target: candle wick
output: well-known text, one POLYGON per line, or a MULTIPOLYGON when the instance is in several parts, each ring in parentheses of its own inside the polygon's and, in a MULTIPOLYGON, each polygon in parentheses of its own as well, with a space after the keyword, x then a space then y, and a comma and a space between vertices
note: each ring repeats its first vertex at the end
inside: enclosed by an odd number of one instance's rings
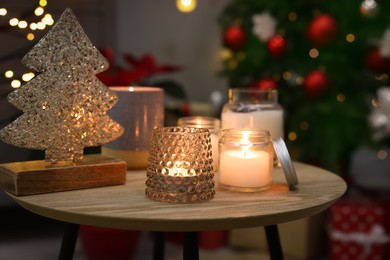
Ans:
POLYGON ((245 158, 247 158, 248 146, 243 146, 242 149, 244 159, 245 158))

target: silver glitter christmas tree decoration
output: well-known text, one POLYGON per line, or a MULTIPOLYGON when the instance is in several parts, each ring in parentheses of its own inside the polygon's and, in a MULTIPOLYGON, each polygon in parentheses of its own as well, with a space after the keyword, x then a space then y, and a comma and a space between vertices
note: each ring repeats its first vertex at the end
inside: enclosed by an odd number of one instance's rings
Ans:
POLYGON ((37 76, 20 88, 9 94, 8 99, 11 104, 24 112, 21 116, 0 131, 0 137, 3 141, 16 146, 32 149, 45 150, 45 160, 54 163, 61 161, 78 161, 82 159, 84 147, 96 146, 107 143, 119 137, 123 132, 123 128, 107 116, 106 111, 113 107, 117 100, 115 93, 111 91, 94 76, 108 68, 108 62, 93 45, 84 32, 72 11, 67 8, 54 26, 33 48, 22 60, 23 64, 38 72, 37 76))

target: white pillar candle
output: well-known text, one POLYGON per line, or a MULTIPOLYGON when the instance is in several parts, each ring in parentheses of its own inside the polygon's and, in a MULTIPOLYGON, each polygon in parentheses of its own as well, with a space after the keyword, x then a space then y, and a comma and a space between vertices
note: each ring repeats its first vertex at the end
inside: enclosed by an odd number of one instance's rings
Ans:
POLYGON ((273 138, 283 137, 283 110, 263 110, 248 112, 236 112, 228 110, 222 113, 221 115, 222 129, 237 128, 246 128, 255 129, 253 128, 268 130, 273 138))
POLYGON ((264 151, 253 151, 242 149, 244 150, 229 150, 225 151, 220 154, 219 175, 219 181, 221 185, 224 185, 236 187, 244 187, 253 188, 266 186, 270 184, 272 180, 272 164, 270 164, 270 156, 268 152, 264 151))

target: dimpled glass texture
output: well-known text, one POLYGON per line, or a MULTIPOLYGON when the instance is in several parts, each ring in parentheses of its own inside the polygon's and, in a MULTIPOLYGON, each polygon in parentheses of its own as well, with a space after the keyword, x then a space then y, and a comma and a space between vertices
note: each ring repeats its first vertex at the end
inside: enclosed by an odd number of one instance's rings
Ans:
POLYGON ((212 165, 212 157, 210 133, 207 129, 184 127, 162 127, 153 129, 151 140, 150 154, 148 162, 146 188, 145 192, 147 197, 151 199, 163 202, 178 203, 192 203, 210 200, 214 197, 215 193, 214 175, 212 165))

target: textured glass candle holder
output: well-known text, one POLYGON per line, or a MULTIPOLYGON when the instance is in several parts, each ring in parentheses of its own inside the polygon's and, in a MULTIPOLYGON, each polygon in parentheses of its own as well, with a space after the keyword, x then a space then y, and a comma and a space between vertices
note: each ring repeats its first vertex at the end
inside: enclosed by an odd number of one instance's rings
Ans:
POLYGON ((210 200, 215 196, 214 172, 213 174, 210 132, 206 129, 186 127, 160 127, 153 130, 151 139, 150 150, 150 154, 148 162, 146 188, 145 192, 147 197, 154 200, 173 203, 192 203, 210 200))
POLYGON ((186 117, 182 117, 178 119, 177 123, 179 126, 183 126, 208 129, 210 132, 211 143, 212 147, 213 167, 214 171, 216 171, 218 166, 218 134, 220 127, 220 120, 216 118, 212 117, 202 116, 190 116, 186 117))

